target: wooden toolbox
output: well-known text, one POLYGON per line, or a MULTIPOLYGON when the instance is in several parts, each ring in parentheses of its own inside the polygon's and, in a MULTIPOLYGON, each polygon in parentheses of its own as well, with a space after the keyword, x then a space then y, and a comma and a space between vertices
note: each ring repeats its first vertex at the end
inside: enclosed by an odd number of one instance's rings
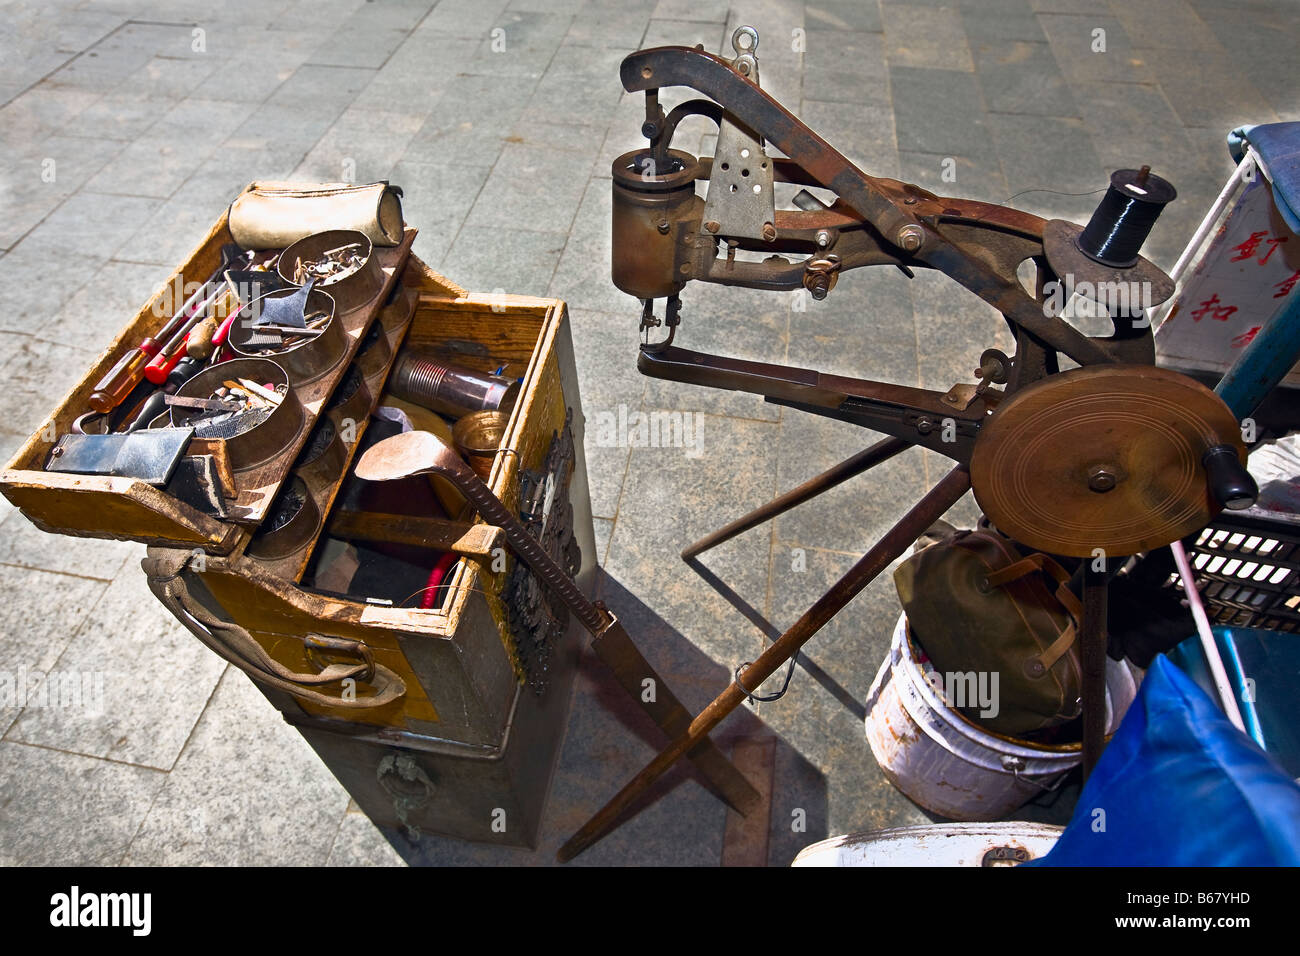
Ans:
MULTIPOLYGON (((343 489, 356 484, 351 469, 400 348, 407 344, 461 366, 523 378, 519 394, 487 484, 508 507, 518 512, 522 485, 542 479, 555 444, 571 429, 569 496, 579 586, 590 595, 594 578, 595 549, 583 448, 583 421, 566 307, 560 300, 470 293, 435 272, 409 251, 416 231, 408 227, 399 246, 377 249, 384 286, 371 300, 341 316, 348 339, 346 360, 322 377, 297 389, 305 413, 302 428, 281 455, 237 476, 225 519, 213 517, 138 479, 46 472, 51 447, 86 410, 93 387, 123 354, 162 323, 154 307, 166 292, 161 287, 0 473, 0 491, 42 530, 70 535, 130 539, 150 545, 145 565, 154 592, 202 642, 246 672, 291 724, 295 724, 365 811, 396 844, 427 832, 518 846, 533 845, 567 715, 581 628, 572 621, 555 633, 541 680, 528 670, 503 592, 515 567, 499 530, 465 513, 452 520, 394 516, 343 505, 343 489), (427 609, 318 587, 313 564, 327 542, 397 541, 433 556, 450 550, 458 556, 437 606, 427 609), (289 550, 264 547, 272 504, 290 486, 305 490, 309 516, 289 550), (328 420, 334 428, 332 471, 303 465, 313 434, 328 420), (321 680, 325 670, 351 675, 341 680, 321 680)), ((211 275, 231 236, 224 215, 166 286, 211 275)))

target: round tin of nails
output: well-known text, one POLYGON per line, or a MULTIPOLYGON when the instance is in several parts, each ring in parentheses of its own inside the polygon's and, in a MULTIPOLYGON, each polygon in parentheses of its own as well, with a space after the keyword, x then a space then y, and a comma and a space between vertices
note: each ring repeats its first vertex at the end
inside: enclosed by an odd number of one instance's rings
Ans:
POLYGON ((320 513, 304 479, 294 476, 282 489, 273 502, 265 518, 246 549, 246 555, 261 560, 281 560, 304 550, 313 538, 320 522, 320 513))
POLYGON ((369 303, 383 289, 384 275, 375 256, 370 239, 363 233, 350 230, 331 230, 306 237, 287 247, 281 255, 276 269, 284 281, 294 286, 302 286, 309 278, 316 277, 316 286, 334 297, 338 314, 342 315, 369 303))
POLYGON ((399 284, 395 288, 394 294, 380 312, 376 322, 382 326, 384 334, 390 339, 390 344, 408 326, 414 315, 418 301, 418 294, 415 289, 405 288, 399 284))
POLYGON ((295 463, 295 473, 302 478, 313 492, 331 485, 341 477, 346 460, 347 449, 339 434, 338 428, 329 417, 320 418, 295 463))
POLYGON ((335 423, 345 441, 350 441, 349 435, 355 437, 359 430, 358 426, 369 417, 373 403, 373 394, 370 390, 359 366, 354 362, 349 367, 336 387, 325 410, 328 415, 335 423))
POLYGON ((196 438, 224 438, 233 471, 245 471, 263 464, 281 454, 294 442, 304 426, 305 414, 286 371, 273 360, 258 358, 240 358, 208 367, 181 386, 175 394, 180 398, 214 402, 214 407, 207 409, 173 404, 171 410, 172 425, 194 427, 196 438))
POLYGON ((380 322, 376 320, 371 326, 370 330, 362 341, 358 354, 354 361, 359 368, 372 393, 382 392, 382 378, 386 372, 393 354, 392 347, 380 322))
POLYGON ((335 368, 346 355, 348 340, 336 315, 336 303, 331 295, 314 287, 307 297, 302 317, 307 325, 300 333, 291 326, 258 324, 268 302, 289 298, 300 290, 282 289, 262 296, 245 306, 236 316, 229 335, 229 347, 237 356, 270 358, 284 367, 294 385, 314 381, 335 368))
POLYGON ((496 455, 499 450, 509 422, 509 416, 497 411, 485 410, 466 415, 457 421, 453 427, 453 442, 472 468, 484 481, 488 481, 496 455))

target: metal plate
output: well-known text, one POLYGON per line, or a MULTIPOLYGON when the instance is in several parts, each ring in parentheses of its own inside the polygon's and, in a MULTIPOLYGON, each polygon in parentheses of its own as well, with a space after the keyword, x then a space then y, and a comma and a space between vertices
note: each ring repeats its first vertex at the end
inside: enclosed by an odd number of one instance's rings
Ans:
POLYGON ((702 222, 718 222, 717 234, 726 237, 764 240, 764 226, 771 227, 774 222, 773 166, 756 135, 735 123, 730 116, 725 116, 720 126, 702 222))
POLYGON ((1221 509, 1208 490, 1201 459, 1208 446, 1224 443, 1233 445, 1245 461, 1238 422, 1214 393, 1184 375, 1150 366, 1106 365, 1070 370, 1027 386, 1002 403, 980 432, 971 461, 972 486, 977 502, 997 528, 1028 547, 1059 555, 1090 557, 1100 548, 1108 556, 1123 556, 1162 546, 1202 528, 1221 509), (1089 483, 1094 469, 1103 469, 1115 479, 1111 490, 1097 491, 1089 483))

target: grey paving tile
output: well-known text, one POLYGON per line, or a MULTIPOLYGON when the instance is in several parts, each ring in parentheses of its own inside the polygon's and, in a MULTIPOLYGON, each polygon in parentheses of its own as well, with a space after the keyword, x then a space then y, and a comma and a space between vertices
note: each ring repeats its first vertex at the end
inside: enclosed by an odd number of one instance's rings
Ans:
MULTIPOLYGON (((1220 45, 1240 63, 1286 63, 1294 57, 1295 12, 1285 5, 1253 4, 1242 6, 1234 4, 1197 4, 1199 14, 1212 30, 1220 45)), ((1295 70, 1250 70, 1247 74, 1282 121, 1300 121, 1300 79, 1295 70)))
POLYGON ((3 769, 0 773, 0 828, 7 836, 0 848, 0 862, 7 866, 89 866, 117 864, 166 777, 158 771, 83 757, 16 743, 0 742, 3 769))
POLYGON ((1008 187, 999 161, 987 157, 945 156, 912 152, 899 152, 900 177, 942 196, 953 196, 1003 204, 1013 192, 1008 187))
MULTIPOLYGON (((581 200, 586 184, 570 175, 576 164, 581 164, 580 158, 572 151, 525 146, 521 144, 507 143, 469 214, 466 225, 483 227, 518 228, 538 231, 567 232, 573 211, 581 200)), ((587 164, 581 168, 588 168, 597 145, 592 142, 587 164)))
POLYGON ((1222 49, 1216 36, 1186 0, 1148 0, 1139 4, 1111 1, 1110 8, 1136 46, 1148 48, 1163 48, 1181 50, 1186 57, 1191 51, 1218 51, 1222 49))
POLYGON ((0 246, 11 247, 75 192, 124 147, 121 142, 54 134, 20 152, 10 152, 10 161, 0 173, 0 209, 4 210, 0 223, 0 246))
POLYGON ((566 43, 558 49, 530 98, 522 118, 515 128, 516 134, 526 134, 526 130, 539 120, 544 124, 560 124, 582 128, 582 141, 589 146, 592 138, 599 138, 615 110, 623 92, 618 79, 619 64, 632 49, 583 47, 566 43))
MULTIPOLYGON (((760 638, 754 627, 701 577, 684 567, 675 555, 694 540, 770 499, 775 493, 775 466, 769 451, 778 434, 777 424, 702 416, 694 422, 693 447, 635 447, 605 567, 610 577, 633 586, 641 601, 667 626, 680 634, 707 657, 730 668, 753 657, 760 638), (718 488, 727 489, 719 501, 718 488)), ((766 613, 769 536, 757 530, 706 553, 701 562, 762 613, 766 613)))
POLYGON ((346 108, 374 77, 375 70, 366 68, 304 64, 277 88, 266 101, 268 106, 290 108, 300 112, 318 114, 331 108, 337 113, 346 108))
POLYGON ((572 308, 587 309, 624 315, 629 319, 629 328, 635 331, 640 311, 638 301, 613 285, 610 276, 612 245, 609 225, 612 201, 609 180, 592 179, 587 185, 569 231, 568 237, 550 285, 550 294, 566 300, 572 308))
POLYGON ((1008 187, 1014 193, 1021 193, 1014 202, 1016 207, 1050 218, 1090 215, 1109 179, 1092 146, 1092 138, 1079 120, 999 114, 990 114, 988 121, 999 149, 1008 187))
POLYGON ((67 124, 85 111, 101 97, 102 91, 91 90, 63 89, 44 84, 27 91, 6 103, 0 110, 0 142, 8 149, 23 149, 64 128, 67 124))
POLYGON ((192 55, 187 57, 155 56, 113 88, 113 93, 119 95, 131 95, 180 99, 191 95, 210 81, 219 70, 223 70, 224 65, 217 55, 192 55))
POLYGON ((276 50, 273 55, 265 53, 247 52, 242 46, 223 68, 221 75, 231 77, 230 81, 222 83, 217 87, 228 101, 258 104, 263 103, 283 84, 290 79, 308 55, 306 51, 276 50))
POLYGON ((313 64, 352 67, 378 68, 383 65, 434 5, 433 3, 388 5, 374 4, 363 5, 347 18, 327 40, 312 51, 308 61, 313 64))
MULTIPOLYGON (((924 492, 920 452, 909 451, 776 518, 771 526, 774 539, 774 589, 808 559, 810 550, 862 553, 899 518, 909 504, 924 492), (802 556, 794 553, 795 548, 802 549, 802 556)), ((884 436, 860 427, 797 411, 788 411, 783 418, 778 446, 778 493, 782 493, 812 478, 880 440, 884 436)))
POLYGON ((728 5, 724 0, 658 0, 652 12, 652 19, 662 19, 691 20, 707 22, 726 22, 728 5))
POLYGON ((637 330, 639 311, 619 313, 595 312, 570 306, 569 314, 574 341, 580 343, 601 343, 599 349, 583 348, 577 357, 577 369, 584 410, 590 421, 600 412, 616 414, 618 405, 622 404, 631 409, 639 408, 645 391, 646 380, 636 369, 639 337, 637 330))
POLYGON ((565 37, 565 44, 632 50, 644 46, 643 39, 650 21, 650 9, 645 5, 625 5, 621 4, 592 6, 584 4, 573 10, 576 14, 565 37))
POLYGON ((481 39, 488 31, 507 6, 509 0, 442 0, 426 17, 416 30, 416 34, 442 34, 481 39))
POLYGON ((1083 13, 1048 13, 1039 15, 1038 22, 1046 35, 1063 73, 1070 83, 1087 82, 1148 82, 1151 77, 1141 54, 1134 50, 1134 46, 1119 21, 1105 14, 1083 13))
POLYGON ((566 236, 555 232, 535 232, 522 229, 512 230, 475 226, 470 222, 461 229, 448 252, 442 258, 439 270, 466 287, 487 292, 506 292, 529 295, 542 295, 549 285, 566 236))
MULTIPOLYGON (((157 205, 150 216, 135 220, 136 232, 121 250, 119 257, 133 262, 175 266, 186 260, 207 234, 213 223, 251 178, 231 164, 231 158, 240 154, 225 150, 211 165, 206 164, 183 184, 171 198, 157 205)), ((262 165, 259 170, 265 178, 275 178, 274 171, 262 165)))
POLYGON ((1272 109, 1251 81, 1251 74, 1242 72, 1239 59, 1227 53, 1202 52, 1197 54, 1195 70, 1187 70, 1187 53, 1177 50, 1146 49, 1137 51, 1143 58, 1184 125, 1188 127, 1199 127, 1227 131, 1245 123, 1269 122, 1274 120, 1272 109))
MULTIPOLYGON (((698 282, 690 284, 682 294, 682 321, 676 340, 676 345, 696 351, 769 363, 784 362, 791 315, 803 302, 792 293, 780 294, 698 282)), ((781 414, 779 407, 768 403, 759 395, 649 378, 645 401, 649 407, 776 422, 781 414)))
MULTIPOLYGON (((589 428, 584 438, 584 450, 588 471, 593 515, 613 519, 618 512, 630 457, 630 448, 614 443, 600 444, 594 431, 589 428)), ((596 423, 595 415, 601 411, 617 413, 617 406, 610 408, 595 408, 589 411, 583 408, 589 422, 596 423)))
POLYGON ((801 112, 802 121, 822 136, 862 170, 874 176, 894 178, 898 176, 898 141, 894 133, 895 113, 888 105, 862 105, 846 102, 822 103, 805 99, 801 112))
POLYGON ((612 535, 615 523, 614 519, 606 518, 594 518, 593 522, 596 540, 597 556, 596 560, 599 564, 603 564, 607 551, 608 545, 612 535))
POLYGON ((1078 111, 1065 79, 1047 43, 1012 42, 999 44, 994 48, 977 45, 975 55, 979 78, 989 110, 993 112, 1040 115, 1058 117, 1077 117, 1078 111))
MULTIPOLYGON (((419 229, 414 248, 415 253, 427 263, 438 264, 451 246, 490 171, 489 166, 465 166, 423 162, 410 158, 414 153, 408 150, 407 155, 392 170, 390 181, 404 189, 403 210, 406 221, 419 229)), ((464 285, 462 280, 453 275, 452 279, 464 285)))
POLYGON ((997 153, 989 133, 986 108, 980 89, 972 77, 947 70, 891 66, 890 74, 898 148, 903 151, 932 153, 947 156, 969 156, 979 158, 997 158, 997 153))
MULTIPOLYGON (((789 819, 789 805, 804 806, 809 830, 801 842, 806 845, 821 837, 858 830, 927 823, 928 817, 890 784, 879 769, 866 742, 862 722, 870 683, 886 653, 898 607, 889 573, 885 573, 856 598, 804 647, 806 666, 796 671, 787 695, 777 702, 760 704, 759 717, 827 782, 816 802, 794 788, 774 794, 774 804, 781 804, 783 818, 789 819)), ((853 562, 853 556, 814 551, 808 559, 807 573, 782 575, 783 587, 775 590, 774 620, 781 624, 790 623, 853 562)), ((787 835, 782 841, 789 856, 799 845, 787 835)))
POLYGON ((180 96, 115 91, 99 98, 65 123, 64 130, 70 135, 98 140, 118 140, 129 142, 141 135, 179 102, 180 96))
POLYGON ((974 67, 960 12, 954 7, 930 7, 884 1, 881 5, 884 27, 885 49, 893 65, 972 72, 974 67))
POLYGON ((38 338, 54 342, 77 342, 86 349, 99 350, 107 347, 172 272, 172 265, 109 261, 88 277, 86 283, 46 321, 33 325, 32 334, 38 338))
POLYGON ((987 0, 977 4, 962 4, 960 9, 963 25, 973 52, 977 54, 981 48, 990 50, 1008 42, 1043 42, 1047 39, 1039 26, 1033 9, 1027 0, 987 0))
POLYGON ((888 108, 892 106, 889 84, 889 71, 884 42, 881 33, 808 30, 804 60, 803 97, 807 100, 847 103, 888 108))
MULTIPOLYGON (((0 544, 0 564, 36 568, 101 580, 109 580, 115 577, 126 562, 139 557, 139 545, 128 542, 89 538, 77 539, 47 533, 36 528, 20 511, 13 510, 0 525, 0 534, 4 539, 0 544)), ((54 404, 40 400, 41 418, 54 404)))
POLYGON ((1010 352, 1014 351, 1014 342, 1000 313, 953 280, 939 273, 919 271, 910 288, 917 329, 918 384, 925 388, 946 391, 955 383, 974 380, 972 373, 979 364, 979 357, 984 349, 994 347, 1010 352))
POLYGON ((351 108, 344 112, 306 156, 293 174, 293 178, 306 181, 339 181, 372 182, 387 179, 404 150, 423 123, 423 115, 392 111, 351 108))
POLYGON ((487 165, 495 163, 502 150, 507 132, 523 113, 524 105, 535 86, 535 80, 527 77, 494 77, 479 75, 465 75, 454 78, 446 87, 442 95, 408 148, 407 158, 428 162, 487 165))
POLYGON ((94 675, 97 688, 102 685, 102 708, 28 707, 9 730, 6 739, 163 770, 172 768, 226 666, 169 614, 148 589, 143 572, 129 562, 105 592, 52 668, 62 674, 94 675))
POLYGON ((124 149, 87 184, 87 189, 98 193, 165 198, 171 196, 204 161, 217 150, 221 141, 237 129, 253 109, 251 104, 201 99, 189 99, 178 104, 147 131, 124 149))
POLYGON ((705 21, 656 18, 649 20, 641 46, 645 48, 668 45, 695 46, 702 44, 707 52, 721 54, 724 49, 730 52, 730 45, 726 35, 725 26, 722 21, 705 21))
POLYGON ((360 810, 351 806, 344 815, 325 864, 332 867, 353 866, 365 867, 384 866, 402 866, 406 863, 381 833, 360 810))
POLYGON ((137 226, 158 204, 158 200, 144 197, 94 194, 83 189, 64 202, 24 238, 22 245, 52 260, 70 256, 82 262, 83 275, 87 264, 97 264, 111 257, 126 242, 137 226))
POLYGON ((168 775, 123 860, 127 865, 324 865, 348 803, 346 793, 297 732, 288 725, 242 673, 231 667, 224 674, 174 769, 168 775))
MULTIPOLYGON (((0 736, 4 733, 18 716, 28 699, 45 702, 37 693, 46 676, 54 669, 61 653, 95 608, 110 583, 106 580, 57 573, 5 564, 0 566, 0 584, 7 595, 33 595, 32 601, 8 600, 0 609, 0 713, 0 736), (39 613, 32 613, 38 599, 39 613)), ((84 715, 84 708, 78 708, 77 714, 84 715)))
POLYGON ((338 115, 332 108, 327 111, 305 112, 293 107, 263 105, 256 108, 244 123, 229 136, 218 155, 230 162, 236 161, 244 154, 254 157, 260 168, 254 178, 273 178, 277 175, 288 175, 319 140, 338 115))
POLYGON ((805 21, 807 30, 855 31, 880 32, 883 28, 879 5, 873 2, 855 2, 855 0, 815 0, 805 5, 805 21))
POLYGON ((1074 90, 1080 111, 1098 156, 1109 169, 1130 166, 1141 156, 1148 156, 1155 171, 1170 170, 1169 178, 1207 171, 1207 163, 1202 150, 1196 147, 1159 86, 1121 83, 1088 83, 1075 85, 1074 90))

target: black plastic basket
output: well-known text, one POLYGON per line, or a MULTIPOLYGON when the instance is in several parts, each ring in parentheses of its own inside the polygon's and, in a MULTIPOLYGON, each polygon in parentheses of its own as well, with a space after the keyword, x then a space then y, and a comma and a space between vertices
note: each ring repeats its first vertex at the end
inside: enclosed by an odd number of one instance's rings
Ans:
MULTIPOLYGON (((1290 632, 1300 631, 1300 517, 1258 508, 1237 512, 1224 511, 1197 536, 1194 544, 1187 543, 1188 557, 1212 624, 1290 632)), ((1175 573, 1169 584, 1181 590, 1181 582, 1175 573)))

